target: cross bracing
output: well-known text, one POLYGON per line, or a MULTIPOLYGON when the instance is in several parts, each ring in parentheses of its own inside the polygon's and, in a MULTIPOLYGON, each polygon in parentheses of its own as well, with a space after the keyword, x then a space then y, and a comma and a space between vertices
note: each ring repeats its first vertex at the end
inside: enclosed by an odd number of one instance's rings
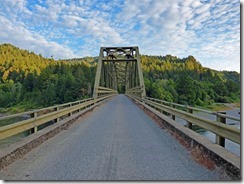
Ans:
POLYGON ((100 50, 99 59, 97 67, 97 71, 95 81, 93 96, 96 98, 102 95, 107 92, 108 93, 132 93, 141 97, 145 97, 146 96, 143 77, 138 47, 101 47, 100 50))

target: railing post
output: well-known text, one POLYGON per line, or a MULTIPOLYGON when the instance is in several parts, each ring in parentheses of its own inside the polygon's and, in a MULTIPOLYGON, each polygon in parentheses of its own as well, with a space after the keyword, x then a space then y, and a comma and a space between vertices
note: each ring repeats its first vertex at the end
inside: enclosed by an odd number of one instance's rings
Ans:
MULTIPOLYGON (((35 127, 30 129, 30 134, 36 133, 37 131, 37 126, 35 126, 35 127)), ((30 114, 31 118, 33 118, 37 117, 37 112, 33 112, 35 113, 30 114)))
MULTIPOLYGON (((190 129, 192 129, 192 123, 191 122, 187 122, 187 127, 190 129)), ((187 112, 193 114, 193 109, 187 107, 187 112)))
MULTIPOLYGON (((175 115, 171 114, 172 119, 175 120, 175 115)), ((172 107, 175 108, 176 107, 173 103, 172 107)))
MULTIPOLYGON (((225 147, 225 138, 218 135, 216 135, 216 142, 215 140, 216 144, 218 144, 223 147, 225 147)), ((226 118, 224 117, 222 117, 217 114, 216 117, 216 121, 219 122, 226 124, 226 118)), ((226 114, 226 112, 222 112, 224 111, 220 112, 217 112, 221 114, 226 114)))
MULTIPOLYGON (((60 117, 59 117, 54 120, 55 122, 56 123, 60 121, 60 117)), ((54 110, 56 111, 59 111, 59 105, 57 108, 56 106, 54 110)))
MULTIPOLYGON (((71 111, 68 115, 68 116, 72 116, 72 112, 71 111)), ((72 107, 72 103, 70 103, 69 107, 72 107)))
MULTIPOLYGON (((79 107, 78 111, 79 113, 81 109, 79 107)), ((78 104, 80 105, 81 103, 79 100, 78 104)))
MULTIPOLYGON (((160 111, 163 115, 164 111, 160 109, 160 111)), ((163 105, 163 102, 161 101, 160 100, 160 104, 163 105)))

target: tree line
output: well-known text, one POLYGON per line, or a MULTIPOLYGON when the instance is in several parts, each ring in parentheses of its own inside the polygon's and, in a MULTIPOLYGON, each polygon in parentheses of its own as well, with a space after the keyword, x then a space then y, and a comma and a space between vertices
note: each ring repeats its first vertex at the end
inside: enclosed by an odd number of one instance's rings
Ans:
MULTIPOLYGON (((97 57, 87 57, 78 59, 62 60, 57 60, 45 58, 40 54, 38 55, 33 52, 21 49, 9 44, 2 44, 0 47, 0 109, 4 110, 9 108, 13 111, 16 109, 20 111, 54 105, 91 97, 95 76, 97 57)), ((240 74, 236 72, 222 71, 222 72, 203 67, 192 55, 182 59, 175 56, 168 55, 164 56, 153 56, 141 55, 141 59, 147 96, 174 102, 191 105, 206 106, 216 102, 235 102, 240 101, 240 74)))
POLYGON ((0 45, 0 108, 8 108, 12 107, 13 111, 15 106, 19 112, 30 109, 50 106, 56 104, 60 104, 90 97, 92 92, 92 86, 94 82, 95 68, 90 62, 89 58, 84 58, 81 62, 56 61, 52 59, 48 59, 29 51, 20 49, 9 44, 0 45))
POLYGON ((240 74, 236 72, 232 71, 222 71, 222 72, 203 67, 193 56, 189 56, 185 58, 180 58, 173 56, 169 55, 163 56, 148 56, 144 55, 141 56, 142 66, 144 73, 144 77, 147 95, 152 97, 182 104, 190 105, 207 106, 217 102, 221 103, 238 102, 240 101, 240 74))

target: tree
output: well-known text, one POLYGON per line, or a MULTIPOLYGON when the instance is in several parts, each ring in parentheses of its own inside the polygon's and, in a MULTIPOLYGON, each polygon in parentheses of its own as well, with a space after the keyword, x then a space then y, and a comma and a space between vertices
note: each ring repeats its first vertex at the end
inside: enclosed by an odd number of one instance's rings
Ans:
POLYGON ((24 90, 28 92, 32 92, 36 86, 37 84, 37 80, 34 74, 30 73, 26 76, 26 77, 23 82, 23 86, 24 90))
POLYGON ((193 79, 189 77, 185 72, 176 82, 176 90, 178 94, 178 102, 184 104, 188 104, 193 105, 195 100, 196 100, 196 88, 195 88, 193 79))

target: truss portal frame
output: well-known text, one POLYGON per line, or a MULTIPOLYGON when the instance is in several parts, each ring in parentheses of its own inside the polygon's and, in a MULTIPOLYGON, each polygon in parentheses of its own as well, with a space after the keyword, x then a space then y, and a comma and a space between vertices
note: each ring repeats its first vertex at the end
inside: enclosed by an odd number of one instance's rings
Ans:
POLYGON ((118 91, 133 94, 144 98, 146 95, 143 76, 140 58, 139 49, 136 45, 131 47, 101 47, 99 57, 94 87, 93 96, 95 98, 104 94, 113 93, 117 93, 118 91))

